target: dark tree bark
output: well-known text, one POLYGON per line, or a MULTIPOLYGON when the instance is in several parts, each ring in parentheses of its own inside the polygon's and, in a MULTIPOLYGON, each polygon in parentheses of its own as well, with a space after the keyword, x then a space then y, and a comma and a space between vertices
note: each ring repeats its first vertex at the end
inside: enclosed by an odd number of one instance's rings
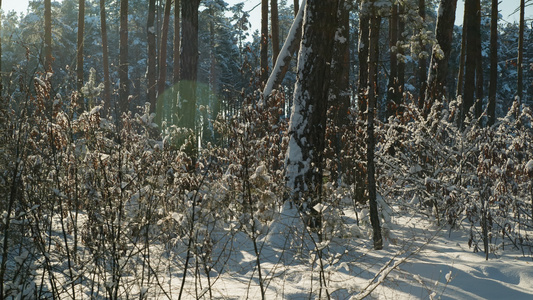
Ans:
POLYGON ((45 71, 52 71, 52 53, 51 49, 52 45, 51 30, 51 0, 44 0, 44 28, 45 32, 44 39, 44 67, 45 71))
POLYGON ((350 4, 345 0, 338 0, 339 10, 338 8, 337 18, 339 26, 336 33, 335 39, 333 56, 331 66, 336 71, 331 73, 331 83, 330 104, 333 108, 334 116, 333 114, 334 125, 339 128, 348 125, 348 112, 350 104, 350 87, 349 76, 350 66, 349 31, 350 27, 349 20, 350 4))
POLYGON ((490 77, 488 103, 487 112, 488 116, 487 125, 490 126, 494 125, 496 117, 495 114, 497 89, 498 59, 498 4, 499 0, 492 0, 491 15, 491 24, 490 47, 490 77))
POLYGON ((479 121, 479 125, 481 125, 482 104, 484 95, 483 87, 484 83, 483 76, 482 56, 481 39, 481 8, 480 1, 477 1, 476 6, 476 25, 478 33, 475 37, 476 59, 476 90, 475 107, 474 111, 475 117, 479 121))
POLYGON ((163 23, 161 31, 161 38, 159 60, 159 68, 158 91, 158 96, 160 96, 164 93, 166 85, 167 63, 167 49, 168 35, 170 16, 172 0, 166 0, 164 10, 163 23))
POLYGON ((520 0, 520 10, 519 33, 518 53, 517 70, 517 96, 520 102, 523 103, 523 63, 524 41, 524 32, 525 22, 524 18, 525 8, 525 0, 520 0))
POLYGON ((262 0, 261 7, 261 22, 260 57, 260 79, 261 83, 265 83, 268 79, 268 32, 269 34, 268 27, 268 0, 262 0))
POLYGON ((448 63, 451 51, 453 38, 453 30, 455 19, 457 0, 441 0, 439 4, 439 10, 441 13, 437 20, 436 33, 436 37, 439 48, 434 48, 432 52, 427 82, 426 101, 427 105, 426 114, 435 100, 440 101, 443 96, 446 96, 446 91, 445 89, 447 84, 446 79, 448 75, 448 63))
POLYGON ((278 5, 278 1, 276 0, 271 0, 271 29, 272 27, 271 34, 272 38, 271 42, 272 42, 273 59, 272 60, 274 66, 279 55, 280 50, 279 33, 279 22, 278 5))
POLYGON ((466 10, 463 15, 462 35, 461 42, 461 48, 459 62, 459 67, 457 83, 457 87, 456 96, 462 96, 463 92, 464 71, 466 54, 466 49, 467 27, 467 23, 468 19, 467 17, 466 10))
POLYGON ((175 0, 174 14, 174 38, 173 61, 174 64, 173 69, 173 83, 176 84, 179 82, 180 66, 181 42, 181 9, 180 11, 181 5, 181 0, 175 0))
POLYGON ((147 21, 147 41, 148 45, 147 70, 147 92, 148 100, 150 104, 150 110, 153 112, 156 108, 156 101, 157 97, 156 88, 156 71, 157 67, 156 38, 155 20, 156 6, 156 0, 149 0, 148 14, 147 21))
MULTIPOLYGON (((182 2, 182 52, 180 58, 180 93, 178 107, 179 111, 178 124, 179 127, 190 129, 195 136, 196 132, 196 88, 198 60, 198 12, 200 0, 191 0, 182 2)), ((187 149, 188 154, 194 159, 196 157, 197 147, 196 143, 192 142, 189 149, 187 149)))
POLYGON ((294 5, 293 3, 294 9, 294 15, 296 16, 298 14, 299 8, 299 0, 295 0, 293 1, 294 5))
MULTIPOLYGON (((374 250, 379 250, 383 248, 383 244, 381 232, 380 220, 377 205, 377 196, 375 176, 374 151, 375 151, 374 120, 377 101, 378 64, 379 54, 379 35, 381 19, 377 11, 377 7, 373 5, 371 10, 370 21, 369 57, 368 72, 370 86, 368 92, 367 129, 367 174, 368 192, 370 211, 370 218, 373 231, 374 250)), ((371 2, 375 5, 375 0, 371 2)))
POLYGON ((479 24, 477 24, 476 15, 477 4, 480 0, 465 0, 465 10, 467 25, 466 23, 467 29, 466 35, 473 38, 467 38, 466 47, 465 77, 462 108, 461 119, 462 123, 461 127, 464 127, 463 123, 469 111, 474 104, 474 97, 476 85, 475 76, 476 75, 477 49, 475 40, 477 35, 479 35, 479 24))
MULTIPOLYGON (((0 92, 2 88, 2 37, 1 39, 2 33, 2 24, 3 20, 2 19, 0 15, 0 92)), ((2 4, 2 0, 0 0, 0 9, 1 11, 2 4)))
MULTIPOLYGON (((398 88, 399 92, 400 102, 403 102, 404 97, 403 93, 405 92, 405 71, 406 65, 404 60, 400 60, 398 63, 398 88)), ((405 32, 405 21, 403 16, 405 16, 405 4, 400 1, 398 9, 399 18, 398 22, 398 30, 399 32, 398 37, 398 41, 400 45, 405 44, 403 33, 405 32)), ((404 57, 405 52, 403 47, 398 47, 398 54, 404 57)))
MULTIPOLYGON (((427 85, 427 67, 426 56, 421 56, 423 57, 419 57, 418 64, 418 89, 419 93, 418 104, 419 109, 423 109, 425 100, 425 96, 427 85)), ((426 6, 425 0, 419 0, 419 15, 425 23, 426 17, 425 4, 426 6)), ((427 51, 427 47, 422 40, 420 40, 421 46, 421 51, 427 51)))
MULTIPOLYGON (((84 81, 84 70, 83 66, 84 60, 84 33, 85 11, 85 0, 79 0, 78 22, 77 43, 77 63, 76 67, 77 79, 77 90, 79 91, 82 89, 84 81)), ((79 97, 81 103, 79 103, 81 109, 83 107, 83 97, 79 97)))
POLYGON ((106 19, 105 0, 100 0, 100 19, 101 25, 102 47, 103 58, 104 88, 103 98, 104 102, 104 113, 109 112, 110 102, 111 101, 109 65, 108 51, 108 47, 107 28, 106 19))
POLYGON ((390 60, 390 70, 389 74, 387 96, 388 100, 387 107, 387 112, 386 114, 387 118, 395 114, 399 105, 400 100, 398 88, 398 69, 397 50, 396 50, 398 39, 398 8, 397 4, 393 4, 391 8, 391 14, 389 20, 389 38, 390 60))
POLYGON ((366 92, 368 88, 368 68, 369 34, 370 31, 369 26, 370 20, 368 11, 368 2, 365 0, 360 2, 359 25, 359 31, 358 54, 359 65, 358 94, 358 108, 360 112, 366 111, 367 107, 367 99, 366 92))
POLYGON ((287 153, 286 167, 287 171, 287 184, 293 193, 293 199, 302 205, 306 212, 311 213, 311 225, 319 226, 320 222, 319 213, 312 209, 321 199, 324 161, 323 160, 323 151, 325 147, 325 136, 327 101, 329 95, 331 68, 335 32, 337 28, 337 0, 307 0, 306 9, 301 47, 298 63, 298 74, 295 88, 293 105, 289 131, 289 149, 287 153), (303 203, 299 200, 303 198, 303 203))
POLYGON ((119 79, 120 83, 119 90, 119 109, 118 114, 119 116, 129 110, 129 80, 128 71, 129 67, 128 62, 128 0, 120 0, 120 39, 119 62, 119 79))

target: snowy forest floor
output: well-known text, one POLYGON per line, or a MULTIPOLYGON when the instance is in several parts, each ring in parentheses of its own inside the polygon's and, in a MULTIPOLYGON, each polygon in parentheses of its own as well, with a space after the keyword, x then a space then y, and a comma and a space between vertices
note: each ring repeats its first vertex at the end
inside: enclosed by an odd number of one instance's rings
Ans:
MULTIPOLYGON (((370 238, 365 238, 371 231, 363 232, 355 224, 356 215, 348 212, 342 217, 347 229, 340 237, 331 238, 328 242, 314 243, 311 238, 298 237, 301 227, 293 223, 288 228, 285 221, 271 227, 270 233, 258 238, 261 266, 266 299, 327 299, 329 294, 330 299, 358 299, 361 292, 375 285, 376 289, 366 299, 531 299, 533 295, 533 269, 532 250, 528 247, 518 249, 511 244, 491 251, 487 262, 483 251, 474 252, 475 245, 469 246, 469 229, 463 227, 450 231, 449 226, 439 227, 422 216, 406 217, 404 213, 392 217, 388 227, 384 251, 374 251, 371 247, 370 238), (323 284, 328 289, 320 289, 320 259, 316 254, 318 249, 322 249, 323 284)), ((222 237, 212 233, 213 242, 224 246, 217 251, 218 246, 214 245, 211 256, 224 263, 212 262, 209 283, 201 261, 192 264, 182 296, 187 299, 261 299, 261 293, 253 244, 248 236, 240 232, 230 235, 226 232, 222 237)), ((166 288, 166 295, 156 292, 153 296, 158 299, 177 298, 182 281, 182 267, 167 261, 162 254, 158 266, 174 265, 178 268, 157 279, 166 288)), ((157 257, 158 246, 152 248, 152 256, 157 257)), ((185 249, 178 247, 176 251, 184 253, 185 249)), ((365 223, 365 216, 360 214, 361 221, 365 223)))

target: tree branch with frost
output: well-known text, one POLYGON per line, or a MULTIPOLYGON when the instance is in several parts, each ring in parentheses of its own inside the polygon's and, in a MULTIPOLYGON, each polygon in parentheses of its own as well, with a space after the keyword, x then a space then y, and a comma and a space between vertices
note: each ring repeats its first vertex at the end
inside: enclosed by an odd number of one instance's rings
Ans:
POLYGON ((293 22, 275 65, 269 77, 263 92, 263 98, 262 102, 264 105, 266 100, 270 95, 274 87, 280 85, 287 71, 294 52, 298 49, 301 40, 303 19, 304 12, 307 4, 307 0, 303 0, 302 4, 293 22))

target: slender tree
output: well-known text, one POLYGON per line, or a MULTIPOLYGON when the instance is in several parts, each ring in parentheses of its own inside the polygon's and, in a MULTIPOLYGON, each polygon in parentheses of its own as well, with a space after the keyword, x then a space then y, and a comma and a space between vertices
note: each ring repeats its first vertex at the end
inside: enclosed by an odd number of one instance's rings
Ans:
MULTIPOLYGON (((78 22, 77 43, 77 63, 76 67, 77 75, 77 90, 79 91, 82 89, 84 81, 84 70, 83 66, 84 60, 84 34, 85 12, 85 0, 79 0, 78 22)), ((83 108, 83 97, 78 98, 81 99, 80 108, 83 108)))
POLYGON ((374 156, 375 149, 374 122, 378 90, 378 74, 379 46, 379 34, 381 21, 376 4, 376 0, 372 0, 372 6, 370 12, 370 25, 368 71, 369 81, 368 98, 367 121, 367 182, 370 212, 370 218, 373 231, 374 250, 379 250, 383 248, 383 244, 381 232, 380 219, 378 214, 374 156))
POLYGON ((498 4, 499 0, 492 0, 491 11, 491 23, 490 46, 490 73, 489 94, 487 110, 488 117, 487 124, 488 126, 492 126, 495 122, 495 114, 496 102, 498 70, 497 71, 498 65, 498 4))
MULTIPOLYGON (((425 95, 427 83, 427 68, 426 57, 423 55, 419 57, 418 64, 418 71, 419 97, 418 106, 421 110, 423 108, 425 100, 425 95)), ((419 15, 424 23, 426 22, 426 0, 419 0, 419 15)), ((424 41, 420 38, 421 51, 426 52, 427 48, 424 41)))
POLYGON ((262 83, 266 83, 268 76, 268 17, 268 0, 262 0, 261 5, 261 26, 260 49, 260 79, 262 83))
POLYGON ((394 115, 399 104, 400 96, 399 98, 398 83, 398 71, 397 67, 398 62, 397 57, 397 50, 396 50, 398 39, 398 7, 396 3, 391 4, 391 14, 389 20, 389 31, 390 63, 390 68, 388 82, 387 99, 388 97, 387 110, 387 117, 394 115))
POLYGON ((462 96, 463 94, 463 89, 464 83, 463 85, 464 77, 464 70, 466 58, 466 49, 467 27, 467 22, 468 20, 466 12, 464 10, 463 17, 462 29, 461 48, 459 60, 459 69, 457 79, 457 85, 456 96, 462 96))
POLYGON ((520 9, 519 32, 518 54, 517 69, 517 96, 520 102, 523 102, 523 63, 524 41, 524 35, 525 21, 524 17, 525 11, 525 0, 520 0, 520 9))
POLYGON ((51 0, 44 0, 44 20, 45 24, 44 28, 45 32, 44 39, 44 57, 45 55, 44 63, 44 67, 46 71, 51 71, 52 67, 52 53, 51 49, 52 45, 51 24, 51 0))
POLYGON ((286 159, 287 183, 293 194, 293 199, 300 204, 303 211, 311 213, 310 224, 316 228, 320 223, 320 218, 318 212, 313 210, 314 205, 321 201, 323 169, 323 152, 325 145, 325 136, 327 101, 329 94, 331 67, 330 63, 332 59, 335 32, 338 28, 337 21, 338 0, 308 0, 305 6, 305 16, 301 49, 298 61, 298 74, 294 94, 294 99, 290 121, 289 136, 289 146, 286 159))
POLYGON ((181 12, 180 8, 181 4, 181 0, 175 0, 174 13, 174 34, 173 65, 173 83, 176 84, 179 82, 180 66, 181 41, 181 12))
POLYGON ((426 102, 429 109, 435 100, 441 100, 442 96, 446 96, 445 89, 447 83, 446 81, 448 74, 448 63, 451 51, 453 38, 453 31, 455 19, 457 0, 440 0, 439 7, 439 11, 440 13, 437 20, 436 33, 437 44, 433 48, 427 81, 427 91, 425 92, 426 98, 425 102, 426 102))
POLYGON ((167 69, 167 48, 169 25, 172 0, 166 0, 164 10, 163 23, 161 31, 161 35, 159 61, 159 70, 158 91, 158 96, 161 96, 165 90, 167 69))
POLYGON ((482 104, 484 95, 484 86, 482 58, 483 58, 482 52, 481 39, 481 6, 480 1, 477 1, 476 6, 476 25, 478 33, 475 37, 476 64, 476 93, 474 114, 476 119, 478 119, 481 125, 482 104))
POLYGON ((109 112, 110 103, 111 99, 111 89, 109 69, 108 47, 107 28, 106 19, 105 0, 100 0, 100 16, 101 30, 102 46, 103 62, 104 84, 104 91, 103 95, 104 105, 104 112, 109 112))
POLYGON ((156 0, 149 0, 148 12, 147 21, 147 45, 148 49, 147 64, 147 90, 148 100, 151 106, 150 110, 153 112, 156 108, 156 99, 157 95, 156 90, 156 72, 157 68, 156 37, 155 21, 156 5, 156 0))
POLYGON ((360 112, 364 112, 366 110, 367 106, 366 92, 368 88, 368 62, 369 40, 369 26, 370 20, 368 11, 368 1, 366 0, 360 1, 359 26, 358 58, 359 61, 358 92, 358 108, 360 112))
POLYGON ((279 32, 279 20, 278 5, 278 1, 276 0, 271 0, 271 34, 272 38, 271 40, 272 46, 273 58, 272 60, 274 66, 275 64, 277 59, 280 51, 279 32))
POLYGON ((120 39, 119 62, 119 79, 120 83, 119 94, 119 102, 120 100, 118 115, 128 111, 129 107, 128 99, 129 97, 128 55, 128 0, 120 0, 120 39))

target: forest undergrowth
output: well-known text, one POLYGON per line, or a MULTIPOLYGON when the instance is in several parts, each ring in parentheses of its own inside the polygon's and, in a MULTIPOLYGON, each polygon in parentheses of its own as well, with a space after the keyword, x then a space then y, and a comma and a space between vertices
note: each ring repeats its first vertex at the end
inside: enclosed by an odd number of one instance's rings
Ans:
POLYGON ((371 231, 365 193, 365 133, 357 111, 352 112, 350 123, 342 128, 329 125, 323 193, 320 204, 314 207, 322 219, 320 228, 310 228, 305 214, 289 201, 284 174, 284 160, 287 147, 287 125, 283 118, 284 96, 278 93, 264 106, 255 105, 252 97, 245 99, 239 113, 213 120, 213 134, 203 140, 198 155, 190 156, 187 148, 199 138, 190 132, 169 124, 156 125, 148 105, 117 117, 104 113, 100 102, 84 111, 72 105, 80 95, 73 93, 67 98, 55 94, 49 80, 45 77, 22 77, 17 85, 5 88, 0 102, 0 186, 1 238, 0 293, 6 299, 80 299, 217 298, 226 293, 219 283, 231 281, 243 296, 268 298, 283 297, 285 283, 291 281, 306 283, 299 295, 312 298, 362 298, 387 280, 388 274, 433 241, 433 235, 417 238, 394 221, 405 217, 412 228, 427 226, 452 231, 464 230, 469 233, 468 247, 473 252, 484 251, 490 259, 506 249, 517 249, 526 257, 533 258, 533 148, 532 111, 516 102, 507 115, 491 127, 482 127, 483 119, 457 124, 459 100, 435 104, 426 119, 413 104, 405 106, 402 113, 377 126, 376 164, 380 212, 389 261, 374 260, 370 241, 371 231), (347 277, 362 280, 348 283, 347 277))

